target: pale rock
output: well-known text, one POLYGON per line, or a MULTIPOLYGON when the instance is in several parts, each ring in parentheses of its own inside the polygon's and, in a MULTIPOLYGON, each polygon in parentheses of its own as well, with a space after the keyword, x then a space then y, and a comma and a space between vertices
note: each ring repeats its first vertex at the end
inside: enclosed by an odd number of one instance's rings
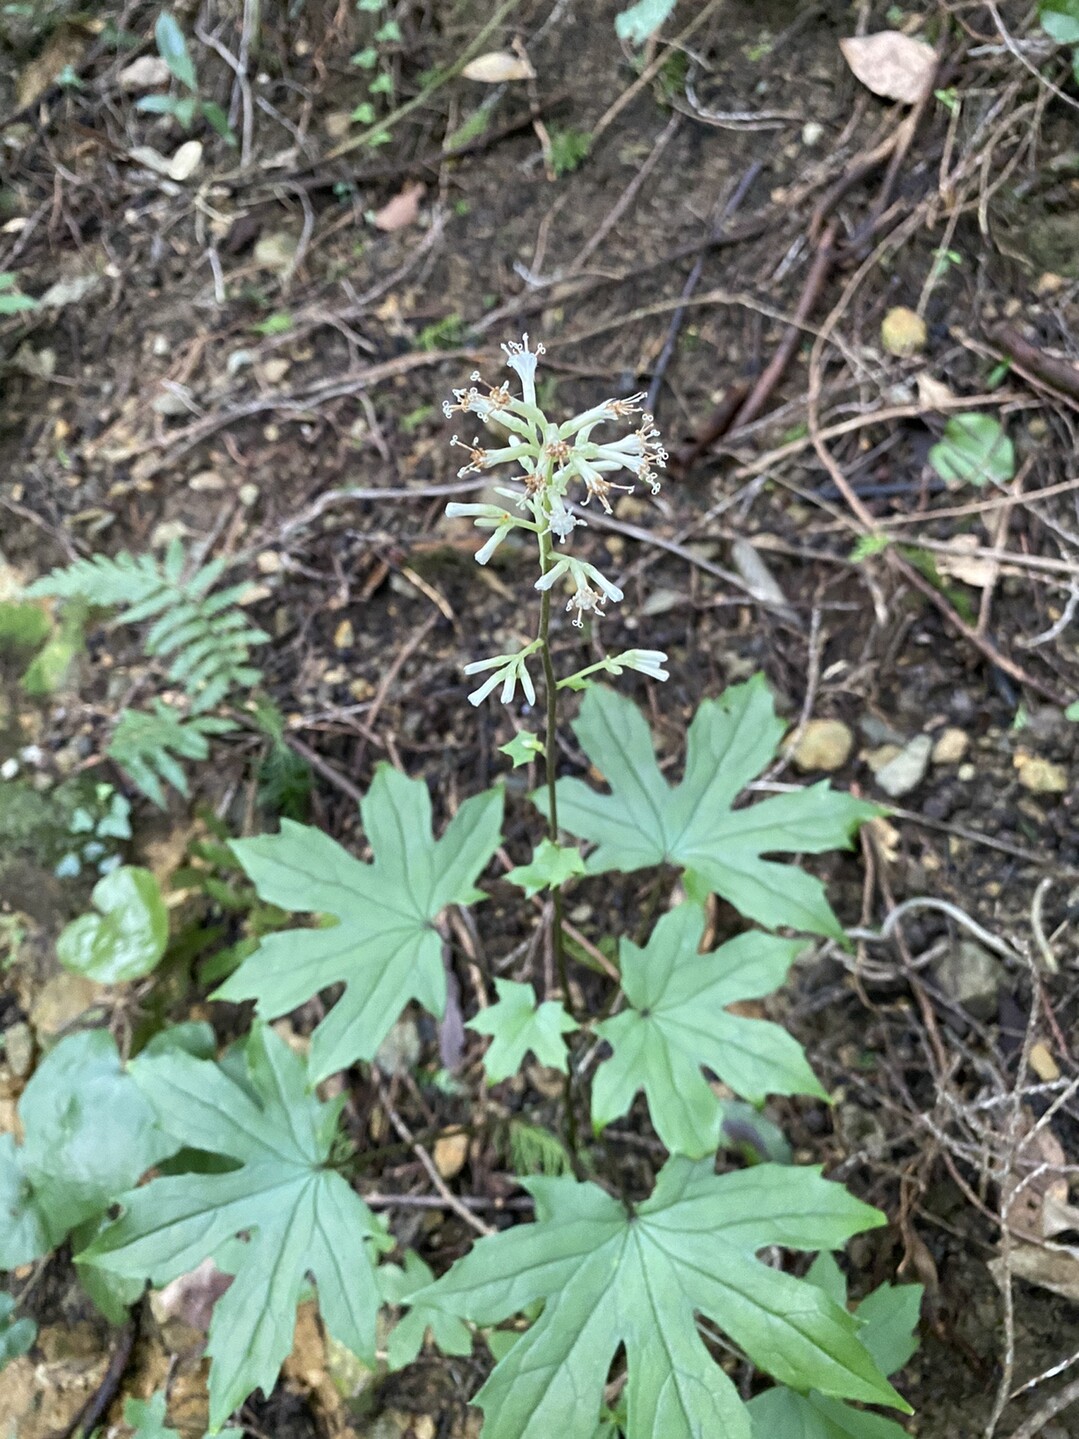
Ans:
POLYGON ((897 754, 876 772, 875 779, 878 786, 891 798, 899 798, 914 790, 921 782, 926 773, 932 748, 932 739, 927 735, 917 735, 897 754))
POLYGON ((260 492, 258 485, 252 482, 248 482, 240 486, 238 493, 238 498, 241 504, 248 508, 252 506, 257 502, 260 492))
POLYGON ((944 730, 935 740, 931 754, 931 760, 934 765, 943 765, 958 764, 965 756, 969 748, 970 740, 966 732, 958 728, 951 727, 944 730))
POLYGON ((798 770, 830 772, 840 769, 847 761, 853 747, 854 737, 848 726, 838 719, 811 719, 805 727, 791 757, 798 770))
POLYGON ((166 418, 178 418, 191 415, 195 409, 192 393, 189 388, 174 382, 166 382, 150 404, 154 412, 166 418))
POLYGON ((266 381, 271 384, 279 384, 288 373, 291 367, 291 361, 282 357, 266 360, 262 366, 262 372, 266 381))
POLYGON ((295 259, 298 248, 298 241, 296 237, 284 231, 274 231, 261 236, 254 248, 253 257, 255 264, 259 267, 282 273, 290 269, 295 259))
POLYGON ((933 968, 934 977, 944 993, 976 1018, 989 1019, 996 1011, 998 990, 1006 974, 1001 960, 972 939, 963 939, 953 945, 933 968))
POLYGON ((158 56, 146 55, 138 58, 122 69, 117 78, 121 90, 131 93, 157 89, 170 83, 171 72, 165 60, 158 56))
POLYGON ((446 1180, 452 1179, 460 1172, 467 1160, 469 1148, 469 1138, 467 1134, 460 1133, 440 1136, 434 1143, 432 1157, 439 1175, 446 1180))
POLYGON ((8 1067, 12 1074, 20 1078, 28 1077, 32 1066, 34 1043, 30 1027, 24 1021, 19 1021, 9 1027, 3 1034, 3 1053, 8 1067))
POLYGON ((1067 792, 1069 785, 1068 775, 1064 767, 1039 756, 1033 755, 1024 750, 1018 750, 1012 760, 1017 771, 1020 785, 1034 794, 1059 794, 1067 792))
POLYGON ((188 481, 188 488, 196 492, 217 492, 226 489, 226 481, 213 470, 205 470, 192 475, 188 481))

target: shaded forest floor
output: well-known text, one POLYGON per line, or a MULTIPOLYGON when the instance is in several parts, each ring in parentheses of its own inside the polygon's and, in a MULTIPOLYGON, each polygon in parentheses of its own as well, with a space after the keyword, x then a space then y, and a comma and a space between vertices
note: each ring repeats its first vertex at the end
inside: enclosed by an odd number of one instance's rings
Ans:
MULTIPOLYGON (((1079 396, 1079 155, 1070 57, 1030 25, 1027 5, 683 2, 655 42, 634 54, 615 40, 616 4, 518 0, 492 28, 490 6, 409 0, 383 8, 400 35, 372 43, 370 14, 334 0, 265 4, 257 37, 228 0, 176 10, 198 62, 199 95, 222 106, 236 138, 139 110, 133 62, 154 57, 152 4, 98 5, 93 16, 50 0, 35 19, 0 18, 0 266, 39 307, 0 319, 0 597, 81 553, 160 550, 174 537, 252 579, 248 612, 274 639, 258 656, 292 750, 312 771, 308 816, 346 844, 360 842, 356 799, 383 758, 427 779, 442 814, 504 770, 498 750, 528 713, 466 704, 462 664, 518 645, 533 622, 511 555, 477 571, 470 527, 441 517, 459 465, 440 404, 477 366, 497 382, 501 344, 526 332, 545 343, 543 403, 567 416, 609 395, 646 391, 672 457, 662 490, 590 515, 584 553, 619 580, 627 597, 596 635, 561 626, 556 644, 573 665, 630 644, 668 652, 670 682, 637 692, 670 759, 698 700, 763 669, 795 731, 793 759, 774 781, 821 775, 895 809, 858 852, 819 865, 844 924, 868 932, 915 898, 886 943, 823 948, 801 966, 778 1007, 836 1100, 770 1106, 800 1160, 823 1163, 892 1221, 849 1250, 858 1293, 897 1273, 927 1285, 922 1347, 899 1381, 917 1412, 908 1429, 930 1439, 1079 1434, 1079 1398, 1034 1429, 1026 1423, 1076 1378, 1079 1254, 1068 1191, 1079 1159, 1079 1001, 1073 922, 1079 906, 1078 727, 1065 713, 1079 693, 1079 477, 1073 476, 1079 396), (852 75, 838 40, 891 27, 928 37, 940 57, 931 93, 912 107, 878 98, 852 75), (929 457, 955 415, 987 415, 1015 448, 1006 474, 943 476, 929 457), (486 85, 456 74, 464 57, 518 45, 534 77, 486 85), (902 307, 908 338, 881 326, 902 307)), ((0 706, 0 946, 7 946, 0 1023, 40 1048, 96 1000, 56 966, 54 936, 85 905, 93 874, 62 878, 12 796, 86 779, 135 795, 100 752, 117 709, 154 683, 129 634, 96 626, 57 693, 28 699, 7 656, 0 706)), ((243 1412, 250 1435, 449 1436, 477 1432, 465 1405, 484 1363, 427 1356, 352 1399, 311 1313, 276 1393, 243 1412)), ((38 1350, 0 1375, 0 1413, 20 1413, 19 1439, 63 1432, 102 1383, 117 1339, 86 1307, 63 1255, 12 1281, 41 1327, 38 1350)), ((212 822, 233 835, 272 821, 273 805, 252 778, 266 741, 253 731, 227 740, 165 816, 136 799, 129 855, 168 881, 212 822)), ((171 1377, 170 1419, 187 1439, 205 1424, 197 1325, 147 1315, 121 1388, 142 1395, 171 1377)), ((379 1175, 396 1233, 444 1264, 466 1245, 459 1218, 433 1206, 425 1169, 408 1157, 379 1175)), ((438 1156, 445 1183, 479 1204, 511 1197, 507 1157, 482 1138, 438 1156)), ((407 1065, 389 1083, 394 1102, 427 1134, 462 1122, 461 1101, 420 1095, 407 1065)), ((521 921, 497 879, 481 933, 488 955, 511 950, 521 921)), ((184 894, 185 924, 241 936, 250 914, 221 902, 184 894)), ((570 906, 576 922, 617 921, 633 897, 585 881, 570 906)), ((10 1129, 26 1070, 0 1066, 0 1129, 10 1129)), ((508 860, 527 857, 533 817, 518 800, 508 860)), ((205 1011, 202 993, 165 996, 173 1018, 205 1011)), ((406 1042, 430 1053, 435 1035, 411 1019, 406 1042)))

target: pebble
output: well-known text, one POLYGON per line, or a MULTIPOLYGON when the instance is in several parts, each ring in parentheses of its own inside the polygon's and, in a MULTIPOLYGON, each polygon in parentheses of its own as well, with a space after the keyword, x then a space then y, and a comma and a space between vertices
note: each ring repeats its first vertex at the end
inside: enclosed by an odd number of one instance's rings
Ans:
POLYGON ((440 1176, 445 1180, 453 1179, 462 1169, 468 1157, 469 1147, 469 1136, 465 1134, 442 1135, 435 1141, 432 1152, 433 1161, 440 1176))
POLYGON ((877 784, 890 798, 898 798, 909 793, 920 784, 926 773, 932 747, 932 739, 927 735, 917 735, 895 756, 876 771, 875 778, 877 784))
POLYGON ((847 762, 853 746, 854 736, 847 725, 837 719, 813 719, 808 722, 799 739, 792 756, 794 764, 799 770, 831 772, 838 770, 847 762))
POLYGON ((1034 794, 1054 794, 1065 793, 1069 787, 1068 776, 1065 767, 1020 749, 1013 758, 1013 763, 1017 771, 1020 785, 1034 794))
POLYGON ((238 497, 241 504, 248 508, 255 504, 259 497, 260 492, 258 485, 252 482, 248 482, 240 486, 238 493, 238 497))
POLYGON ((949 727, 940 734, 934 743, 931 754, 931 760, 934 765, 956 764, 964 758, 969 748, 970 742, 969 736, 961 729, 954 727, 949 727))
POLYGON ((996 1010, 998 990, 1004 978, 1004 967, 1000 960, 974 940, 959 940, 934 967, 934 975, 942 990, 950 997, 977 1018, 989 1018, 996 1010))
POLYGON ((24 1078, 29 1074, 32 1066, 34 1045, 32 1033, 28 1024, 19 1021, 9 1027, 4 1033, 3 1053, 9 1070, 17 1077, 24 1078))
POLYGON ((270 359, 264 362, 262 369, 263 375, 266 381, 271 384, 278 384, 284 379, 291 367, 291 361, 282 357, 270 359))
POLYGON ((223 477, 213 470, 203 470, 191 476, 188 482, 188 488, 196 492, 213 492, 220 491, 226 488, 226 482, 223 477))

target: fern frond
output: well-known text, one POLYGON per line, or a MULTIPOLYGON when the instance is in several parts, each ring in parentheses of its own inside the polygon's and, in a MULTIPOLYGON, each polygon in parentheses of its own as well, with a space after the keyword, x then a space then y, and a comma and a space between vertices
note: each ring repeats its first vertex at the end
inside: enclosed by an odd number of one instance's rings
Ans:
POLYGON ((181 760, 205 760, 209 753, 208 736, 226 732, 234 728, 230 721, 206 715, 195 715, 186 719, 159 700, 155 700, 153 711, 123 710, 107 751, 108 755, 124 769, 135 786, 160 808, 167 808, 162 781, 172 786, 186 797, 188 793, 187 778, 181 760))
POLYGON ((28 588, 28 595, 83 599, 96 606, 121 609, 116 622, 130 624, 154 620, 143 641, 148 656, 172 659, 166 677, 185 690, 195 715, 213 708, 234 689, 258 684, 262 673, 249 663, 251 649, 270 638, 247 620, 237 605, 247 586, 235 585, 210 593, 223 574, 226 562, 219 558, 185 576, 186 558, 181 541, 175 540, 160 562, 148 555, 133 556, 125 551, 112 559, 98 555, 54 571, 28 588))
POLYGON ((551 1176, 572 1172, 570 1156, 560 1139, 549 1131, 518 1119, 511 1119, 508 1137, 510 1158, 516 1174, 539 1174, 551 1176))

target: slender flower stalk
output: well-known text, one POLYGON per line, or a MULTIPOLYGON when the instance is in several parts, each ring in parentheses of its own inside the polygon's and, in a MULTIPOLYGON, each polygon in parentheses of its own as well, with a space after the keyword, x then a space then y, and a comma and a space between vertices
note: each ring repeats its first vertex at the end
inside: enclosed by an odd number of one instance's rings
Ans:
MULTIPOLYGON (((481 532, 491 532, 474 557, 483 566, 516 529, 536 536, 539 577, 533 582, 540 599, 537 636, 515 653, 494 655, 465 665, 465 674, 486 674, 484 682, 467 697, 476 707, 497 690, 502 704, 513 704, 519 687, 528 705, 536 704, 536 691, 526 662, 538 654, 545 679, 545 729, 542 748, 546 763, 548 838, 557 846, 559 838, 556 784, 556 738, 559 689, 587 687, 591 676, 606 673, 617 677, 629 668, 661 682, 668 678, 664 652, 635 648, 605 658, 560 680, 556 675, 551 643, 552 596, 562 586, 569 592, 565 606, 578 630, 586 618, 603 619, 606 605, 622 602, 623 591, 594 565, 568 552, 568 541, 587 522, 577 511, 595 501, 609 514, 618 495, 643 482, 656 494, 667 455, 650 415, 641 413, 642 394, 606 400, 560 425, 551 422, 537 403, 536 372, 543 345, 530 349, 527 336, 503 346, 507 363, 520 380, 521 396, 512 395, 508 381, 494 388, 474 372, 469 388, 454 390, 454 400, 443 405, 446 416, 472 414, 509 442, 487 449, 478 437, 467 443, 454 434, 452 443, 468 451, 468 462, 457 472, 461 478, 505 465, 517 465, 519 488, 497 487, 494 492, 512 503, 505 507, 492 503, 448 504, 446 513, 449 518, 469 518, 481 532), (608 438, 606 427, 640 415, 639 428, 626 436, 608 438)), ((573 1011, 563 937, 563 899, 560 885, 552 886, 550 942, 565 1005, 573 1011)), ((571 1152, 578 1152, 571 1065, 567 1078, 566 1119, 571 1152)))

